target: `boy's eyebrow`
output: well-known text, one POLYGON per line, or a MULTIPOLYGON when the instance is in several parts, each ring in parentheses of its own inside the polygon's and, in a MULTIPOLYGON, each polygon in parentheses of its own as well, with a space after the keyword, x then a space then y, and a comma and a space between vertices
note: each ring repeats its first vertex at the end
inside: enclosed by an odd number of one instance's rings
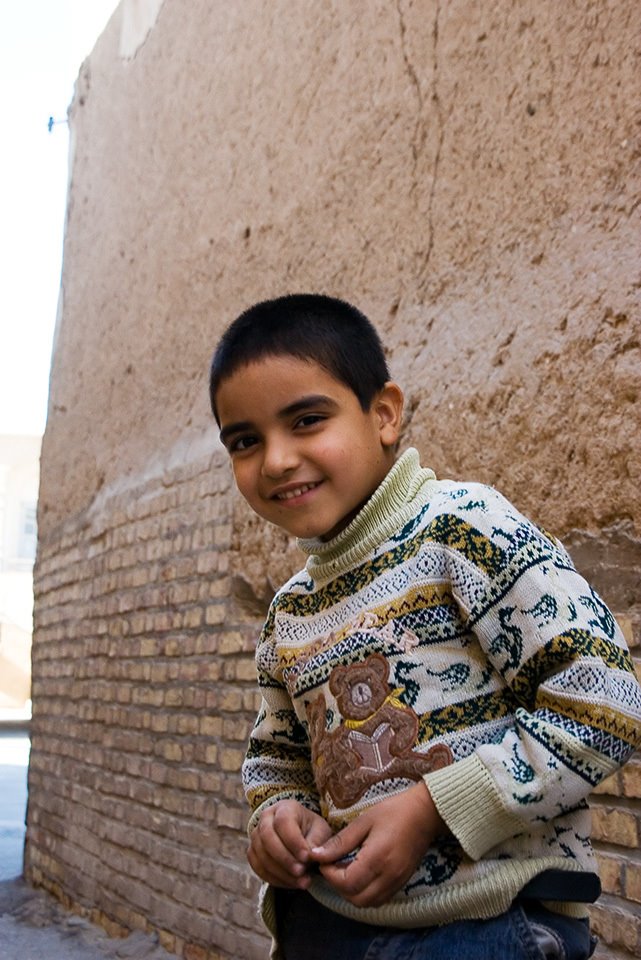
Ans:
MULTIPOLYGON (((330 397, 320 394, 314 394, 312 395, 304 396, 279 410, 277 416, 284 419, 297 413, 314 408, 323 407, 327 409, 336 408, 336 402, 330 397)), ((220 430, 219 437, 222 443, 226 444, 230 436, 250 430, 255 429, 254 424, 250 421, 238 421, 227 425, 220 430)))
POLYGON ((228 439, 235 434, 243 432, 252 429, 252 424, 248 421, 240 421, 228 425, 222 428, 219 433, 219 439, 225 446, 228 439))
POLYGON ((335 408, 337 403, 331 397, 320 394, 315 394, 302 397, 288 405, 278 412, 278 417, 286 417, 296 413, 316 407, 335 408))

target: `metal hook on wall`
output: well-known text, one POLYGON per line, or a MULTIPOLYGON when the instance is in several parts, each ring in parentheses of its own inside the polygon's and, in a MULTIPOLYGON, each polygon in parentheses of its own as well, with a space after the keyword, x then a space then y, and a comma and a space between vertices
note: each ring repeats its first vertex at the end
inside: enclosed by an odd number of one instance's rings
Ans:
POLYGON ((69 120, 65 119, 55 120, 53 116, 50 116, 47 124, 48 132, 51 133, 55 125, 60 124, 67 124, 69 120))

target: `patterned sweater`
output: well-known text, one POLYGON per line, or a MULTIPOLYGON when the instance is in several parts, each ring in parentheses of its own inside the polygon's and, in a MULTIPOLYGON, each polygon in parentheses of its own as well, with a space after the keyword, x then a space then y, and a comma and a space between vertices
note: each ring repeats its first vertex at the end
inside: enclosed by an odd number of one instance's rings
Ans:
MULTIPOLYGON (((437 481, 432 471, 420 467, 417 451, 408 449, 349 527, 329 542, 299 540, 308 564, 276 594, 256 651, 258 677, 263 699, 243 767, 243 782, 252 811, 250 833, 266 806, 290 797, 321 813, 336 832, 369 806, 423 778, 451 834, 437 839, 406 886, 381 908, 356 908, 318 875, 309 891, 331 910, 373 924, 412 928, 500 914, 529 880, 545 870, 595 871, 586 795, 630 756, 640 739, 641 695, 625 642, 609 610, 573 566, 561 545, 526 519, 495 490, 481 484, 437 481)), ((273 899, 269 890, 263 901, 263 918, 274 932, 273 899)), ((557 906, 580 915, 582 908, 557 906)))

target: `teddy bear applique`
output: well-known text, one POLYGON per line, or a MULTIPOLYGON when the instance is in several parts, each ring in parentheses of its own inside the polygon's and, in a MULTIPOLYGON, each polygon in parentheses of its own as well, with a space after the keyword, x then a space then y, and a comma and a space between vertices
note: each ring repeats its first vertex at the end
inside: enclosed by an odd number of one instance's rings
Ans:
POLYGON ((336 807, 343 809, 357 802, 374 783, 393 778, 404 778, 419 781, 426 773, 450 764, 453 760, 452 752, 446 744, 435 744, 425 754, 413 749, 417 738, 419 723, 416 712, 399 700, 400 689, 393 690, 388 682, 389 664, 381 653, 373 653, 360 663, 334 667, 328 683, 341 715, 341 723, 329 732, 326 726, 327 707, 322 693, 308 706, 312 760, 317 785, 321 794, 329 794, 336 807))

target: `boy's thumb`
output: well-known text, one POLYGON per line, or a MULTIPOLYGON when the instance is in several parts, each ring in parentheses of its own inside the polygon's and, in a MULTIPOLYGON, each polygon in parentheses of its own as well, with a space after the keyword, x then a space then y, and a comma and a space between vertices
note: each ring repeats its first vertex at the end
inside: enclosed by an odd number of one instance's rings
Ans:
POLYGON ((320 863, 335 863, 342 860, 346 865, 355 858, 356 852, 354 849, 354 839, 350 839, 348 833, 349 827, 329 838, 324 844, 310 848, 313 859, 320 863))

